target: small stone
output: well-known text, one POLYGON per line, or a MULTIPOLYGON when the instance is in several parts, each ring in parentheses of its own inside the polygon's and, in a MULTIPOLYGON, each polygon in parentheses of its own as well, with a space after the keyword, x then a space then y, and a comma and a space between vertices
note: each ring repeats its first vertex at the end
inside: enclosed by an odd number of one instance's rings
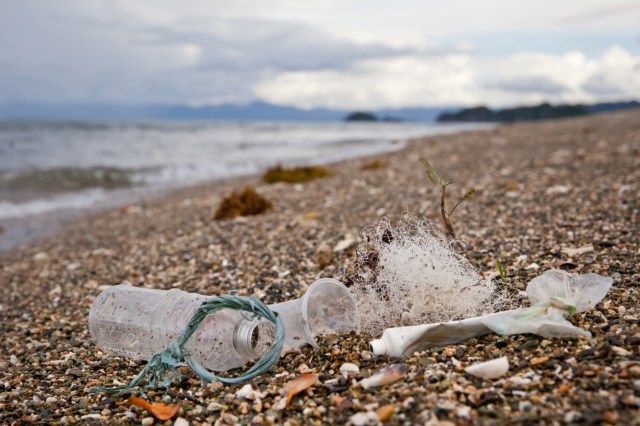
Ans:
POLYGON ((549 360, 549 357, 543 356, 545 357, 540 357, 534 358, 530 360, 530 364, 533 366, 545 363, 546 362, 549 360))
POLYGON ((266 396, 262 392, 254 390, 251 384, 245 384, 241 389, 236 392, 236 397, 245 399, 250 400, 258 400, 266 396))
POLYGON ((59 400, 55 397, 48 397, 45 402, 47 403, 45 404, 52 404, 57 402, 59 400))
POLYGON ((153 417, 144 417, 141 422, 142 426, 148 426, 153 425, 155 420, 154 419, 153 417))
POLYGON ((581 247, 575 248, 568 247, 562 248, 562 252, 566 254, 570 257, 578 256, 583 254, 590 253, 594 251, 594 247, 591 245, 586 245, 581 247))
POLYGON ((35 254, 33 257, 34 260, 39 261, 44 260, 48 258, 48 254, 47 253, 42 251, 35 254))
POLYGON ((93 413, 94 414, 89 414, 81 416, 81 419, 86 420, 88 419, 97 420, 101 419, 103 417, 99 414, 93 413))
POLYGON ((521 344, 516 348, 519 350, 529 350, 534 349, 538 347, 539 343, 537 340, 531 339, 533 340, 528 340, 521 344))
POLYGON ((354 364, 350 363, 344 363, 340 368, 340 373, 346 378, 351 375, 356 375, 358 374, 360 370, 358 366, 354 364))
POLYGON ((78 377, 82 376, 82 372, 80 369, 76 368, 71 368, 73 369, 68 369, 65 374, 68 375, 76 377, 78 377))
POLYGON ((566 194, 570 192, 570 188, 566 186, 562 185, 556 185, 546 189, 546 191, 545 191, 547 195, 557 195, 566 194))
POLYGON ((577 357, 581 360, 584 359, 593 358, 595 354, 595 349, 593 348, 588 348, 578 353, 577 357))
POLYGON ((388 404, 381 407, 376 410, 376 414, 380 422, 386 422, 390 420, 394 412, 394 407, 392 404, 388 404))
POLYGON ((179 417, 175 420, 174 425, 175 426, 189 426, 190 423, 186 419, 182 417, 179 417))
POLYGON ((621 347, 616 346, 612 346, 611 349, 614 352, 619 356, 627 357, 633 354, 629 351, 621 347))
POLYGON ((519 376, 513 376, 509 378, 508 377, 509 383, 510 382, 516 385, 520 385, 522 386, 531 384, 532 380, 528 378, 519 376))
POLYGON ((619 415, 617 412, 613 411, 604 411, 602 414, 603 419, 607 422, 613 424, 617 423, 618 419, 619 419, 619 415))
POLYGON ((251 384, 246 384, 240 389, 236 392, 236 397, 241 398, 246 398, 253 393, 253 389, 251 384))
POLYGON ((9 359, 10 363, 13 365, 15 365, 19 363, 19 361, 15 354, 14 356, 13 354, 12 354, 9 359))
POLYGON ((565 423, 573 423, 581 417, 580 413, 574 410, 571 410, 565 414, 564 419, 565 423))
POLYGON ((531 411, 532 407, 533 407, 530 401, 520 401, 518 405, 518 407, 519 411, 526 412, 527 412, 531 411))
POLYGON ((374 412, 367 411, 369 412, 360 412, 355 414, 350 417, 350 423, 354 426, 370 426, 377 425, 379 421, 378 415, 374 412))
POLYGON ((636 407, 640 407, 640 398, 630 394, 622 398, 621 402, 626 405, 636 407))
POLYGON ((73 271, 79 269, 81 266, 81 264, 76 262, 71 262, 73 263, 69 263, 66 268, 69 271, 73 271))
POLYGON ((212 412, 216 412, 225 410, 228 408, 227 406, 214 401, 214 402, 209 403, 207 406, 207 411, 212 412))
POLYGON ((324 268, 333 262, 334 258, 334 253, 330 246, 327 243, 323 242, 317 248, 315 252, 315 259, 317 264, 322 268, 324 268))

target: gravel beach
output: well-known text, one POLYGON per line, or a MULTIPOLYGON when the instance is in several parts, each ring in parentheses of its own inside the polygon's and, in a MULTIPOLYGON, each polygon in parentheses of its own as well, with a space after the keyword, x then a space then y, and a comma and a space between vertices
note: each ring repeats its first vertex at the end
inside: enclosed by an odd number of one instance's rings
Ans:
POLYGON ((144 205, 131 205, 87 217, 53 238, 0 255, 0 310, 2 341, 0 360, 0 424, 40 423, 143 424, 345 424, 440 424, 640 424, 640 269, 640 110, 571 119, 500 126, 492 130, 431 137, 410 142, 407 148, 394 153, 328 165, 335 176, 302 184, 263 184, 257 175, 184 189, 144 205), (151 401, 182 406, 174 418, 162 423, 140 408, 115 403, 127 397, 90 393, 91 387, 129 382, 145 364, 103 354, 88 336, 87 315, 92 302, 104 287, 120 284, 221 295, 233 290, 242 295, 257 295, 267 304, 300 297, 316 278, 339 276, 343 267, 354 258, 356 244, 334 253, 337 242, 358 238, 361 229, 386 217, 396 222, 404 211, 439 222, 439 191, 427 178, 420 157, 426 157, 440 174, 455 182, 447 189, 454 200, 474 186, 477 195, 461 204, 453 216, 455 229, 481 270, 492 274, 501 260, 514 296, 545 270, 558 267, 574 273, 594 272, 614 278, 612 289, 596 309, 570 317, 572 323, 593 333, 590 339, 546 339, 531 335, 507 336, 492 335, 419 353, 402 360, 374 359, 368 351, 369 335, 321 338, 321 351, 306 348, 285 354, 270 372, 251 381, 254 393, 239 392, 243 385, 204 384, 186 369, 183 381, 165 390, 145 392, 151 401), (212 219, 222 197, 249 184, 274 204, 266 214, 219 221, 212 219), (464 372, 466 365, 506 356, 511 367, 506 375, 496 380, 479 379, 464 372), (356 383, 386 366, 401 363, 407 371, 396 383, 366 390, 356 383), (302 373, 318 373, 318 383, 294 397, 288 409, 282 409, 283 385, 302 373), (360 367, 346 379, 339 368, 347 361, 360 367), (361 170, 371 160, 381 160, 381 169, 361 170))

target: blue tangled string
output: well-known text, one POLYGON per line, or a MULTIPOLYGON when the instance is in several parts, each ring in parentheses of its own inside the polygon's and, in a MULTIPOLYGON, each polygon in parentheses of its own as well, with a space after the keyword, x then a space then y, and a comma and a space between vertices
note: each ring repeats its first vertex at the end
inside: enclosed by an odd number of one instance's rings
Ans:
POLYGON ((143 378, 147 377, 147 388, 154 389, 161 387, 166 388, 170 387, 173 378, 180 380, 183 376, 176 370, 179 365, 186 364, 198 377, 207 382, 220 382, 227 385, 240 383, 251 379, 268 371, 274 363, 278 361, 285 338, 284 325, 278 314, 272 311, 263 303, 250 297, 227 295, 208 299, 199 306, 178 338, 166 349, 153 355, 143 370, 126 385, 111 387, 93 387, 91 392, 98 392, 113 393, 126 391, 136 387, 143 378), (240 310, 250 312, 255 316, 264 318, 272 322, 275 326, 275 335, 274 340, 268 352, 245 373, 237 377, 219 377, 209 371, 196 361, 184 346, 203 320, 208 315, 222 309, 240 310))

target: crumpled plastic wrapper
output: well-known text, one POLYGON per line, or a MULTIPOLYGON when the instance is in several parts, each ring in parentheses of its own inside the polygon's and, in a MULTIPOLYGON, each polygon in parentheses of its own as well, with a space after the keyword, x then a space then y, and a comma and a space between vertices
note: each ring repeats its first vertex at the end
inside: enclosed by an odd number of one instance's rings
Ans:
POLYGON ((570 337, 590 337, 590 333, 571 324, 566 318, 570 315, 592 309, 604 298, 613 283, 613 279, 591 273, 575 275, 562 270, 553 269, 545 272, 528 283, 526 291, 532 307, 516 309, 458 321, 386 329, 381 338, 370 342, 374 355, 385 355, 395 357, 404 357, 428 348, 463 342, 470 338, 484 335, 493 332, 503 335, 508 335, 529 333, 548 338, 570 337))

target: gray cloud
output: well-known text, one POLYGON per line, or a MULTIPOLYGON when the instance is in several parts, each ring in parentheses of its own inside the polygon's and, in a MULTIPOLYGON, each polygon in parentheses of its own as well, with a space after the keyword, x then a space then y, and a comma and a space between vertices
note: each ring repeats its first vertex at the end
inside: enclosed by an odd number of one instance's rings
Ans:
POLYGON ((193 44, 201 48, 204 54, 198 68, 205 69, 227 69, 236 71, 259 67, 266 67, 282 70, 315 70, 325 68, 341 68, 356 60, 397 55, 408 53, 409 49, 398 49, 380 44, 358 44, 332 36, 305 25, 295 23, 245 19, 209 19, 208 23, 210 31, 195 31, 161 28, 150 28, 145 31, 150 35, 153 43, 160 45, 193 44))
POLYGON ((521 78, 515 78, 498 81, 485 84, 486 89, 497 89, 509 92, 524 93, 534 93, 552 95, 559 93, 567 89, 565 85, 556 81, 549 77, 533 76, 524 76, 521 78))
POLYGON ((74 10, 73 13, 61 14, 27 1, 12 9, 10 14, 0 14, 0 38, 7 41, 0 52, 0 62, 5 65, 0 70, 0 101, 59 101, 208 102, 244 102, 252 99, 252 85, 274 73, 286 71, 345 68, 351 61, 404 54, 406 50, 392 48, 378 43, 358 44, 340 39, 303 24, 255 19, 222 18, 182 19, 169 26, 152 25, 139 21, 117 8, 107 11, 88 9, 81 3, 68 2, 63 11, 74 10))
MULTIPOLYGON (((538 23, 546 16, 538 6, 523 11, 506 0, 486 0, 505 16, 490 15, 488 24, 473 15, 485 9, 484 3, 452 2, 435 7, 428 1, 409 9, 404 3, 371 8, 348 2, 320 2, 310 6, 299 3, 249 0, 249 4, 224 5, 222 0, 192 0, 185 8, 171 1, 61 0, 54 2, 25 0, 0 3, 0 104, 15 101, 54 102, 155 102, 204 103, 245 102, 258 99, 305 106, 368 107, 422 105, 426 102, 448 104, 491 101, 514 103, 545 98, 591 100, 599 96, 640 94, 639 71, 632 66, 640 59, 627 47, 618 49, 602 60, 586 57, 580 50, 540 53, 536 45, 523 63, 517 51, 528 49, 517 43, 502 51, 481 49, 482 55, 470 49, 466 39, 459 39, 460 28, 474 28, 484 36, 479 47, 496 45, 495 41, 514 29, 510 14, 538 23), (435 38, 429 34, 448 33, 451 37, 435 38), (473 11, 461 15, 458 8, 473 11)), ((553 17, 570 15, 579 8, 565 3, 553 17)), ((596 18, 597 7, 590 5, 583 14, 596 18)), ((607 12, 608 20, 621 16, 618 9, 607 12)), ((598 35, 592 32, 580 39, 582 44, 598 35)), ((614 44, 607 38, 606 48, 614 44)))

